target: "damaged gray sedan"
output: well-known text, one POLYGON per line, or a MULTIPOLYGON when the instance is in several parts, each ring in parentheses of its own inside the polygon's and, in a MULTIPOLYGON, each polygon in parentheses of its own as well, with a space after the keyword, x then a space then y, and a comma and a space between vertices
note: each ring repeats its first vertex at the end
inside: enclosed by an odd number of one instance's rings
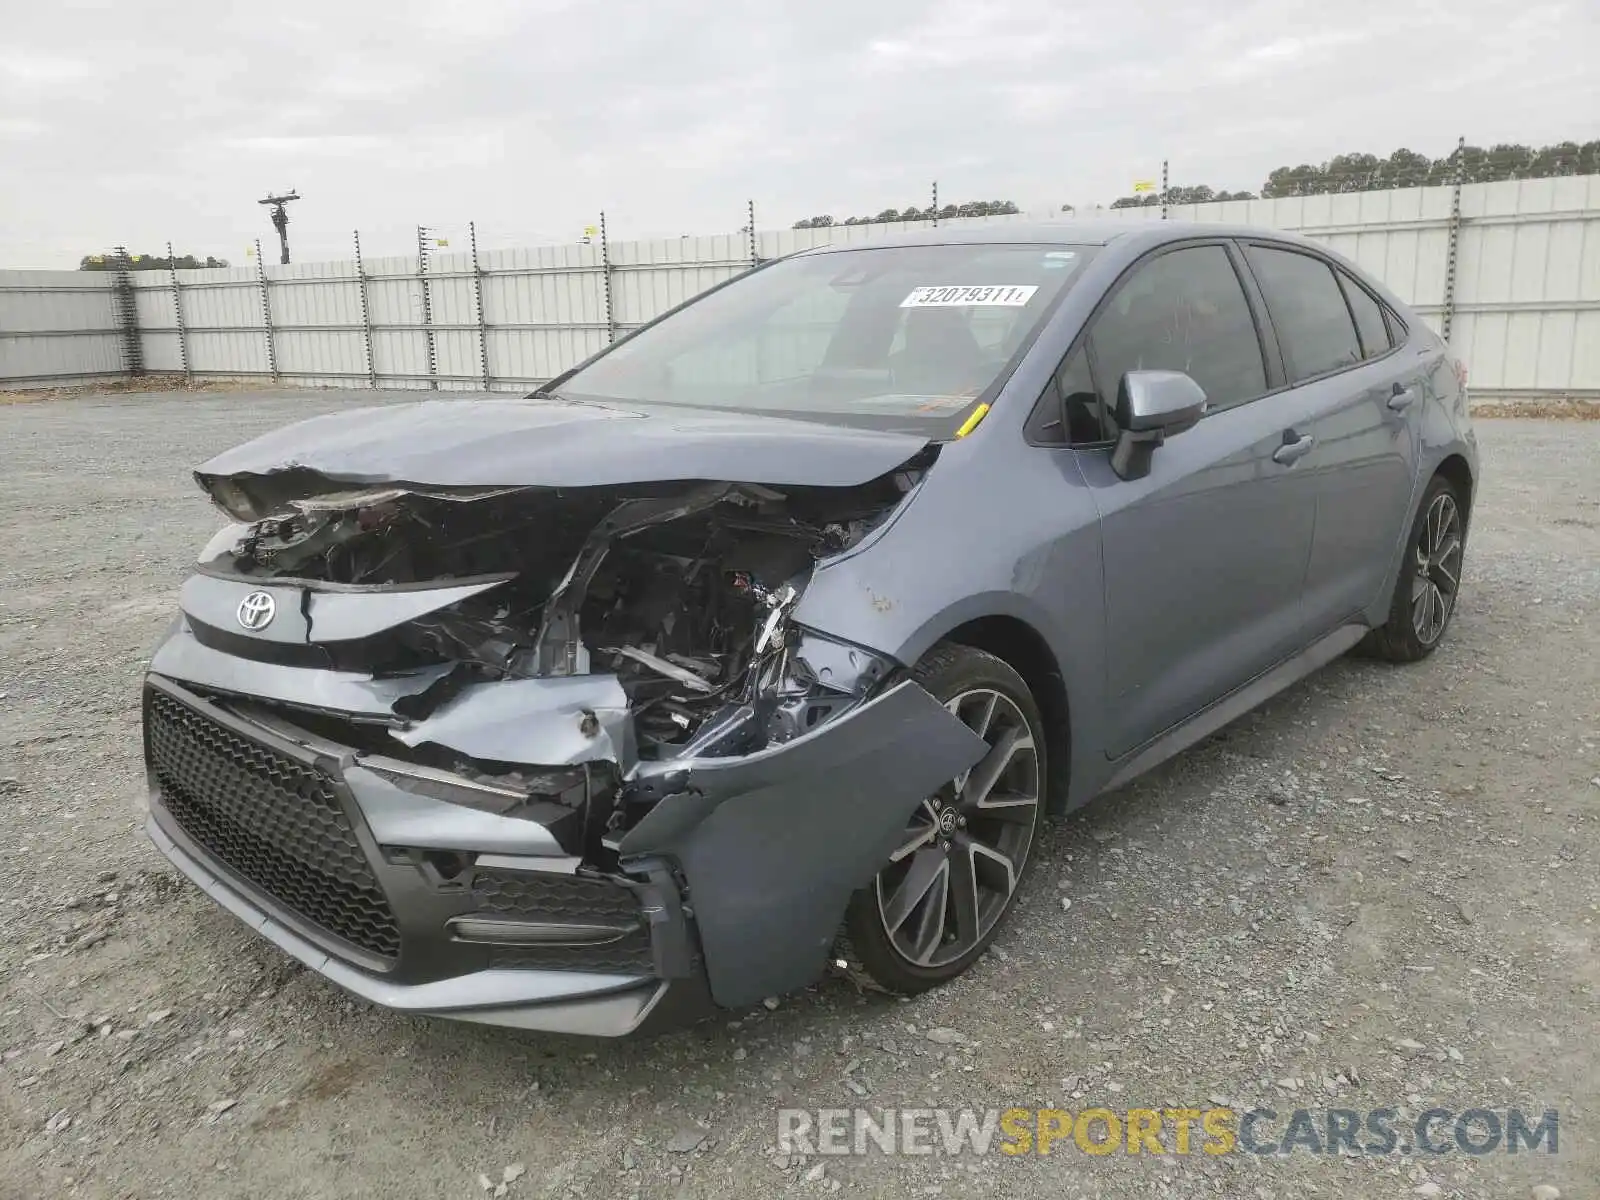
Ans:
POLYGON ((396 1009, 541 1030, 614 1036, 673 1024, 806 985, 833 965, 872 987, 907 995, 955 977, 984 951, 1012 905, 1043 819, 1133 777, 1358 643, 1399 661, 1431 653, 1453 613, 1477 465, 1459 364, 1399 299, 1328 251, 1282 234, 1164 223, 931 230, 909 241, 817 250, 766 265, 691 301, 524 399, 439 401, 337 412, 264 436, 199 467, 195 478, 232 522, 203 551, 149 672, 143 697, 151 838, 206 893, 284 950, 355 994, 396 1009))

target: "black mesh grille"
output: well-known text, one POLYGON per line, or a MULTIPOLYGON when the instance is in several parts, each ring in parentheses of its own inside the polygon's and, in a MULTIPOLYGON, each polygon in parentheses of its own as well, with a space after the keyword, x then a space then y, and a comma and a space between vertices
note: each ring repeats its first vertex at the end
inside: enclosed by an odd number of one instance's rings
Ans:
POLYGON ((537 969, 629 973, 650 973, 654 967, 651 938, 634 892, 619 884, 606 880, 563 875, 479 870, 474 874, 473 893, 477 914, 533 921, 588 923, 627 926, 630 931, 618 940, 595 946, 502 946, 491 949, 491 966, 537 969))
POLYGON ((189 837, 222 864, 304 919, 361 949, 389 960, 399 956, 399 927, 326 773, 238 734, 156 690, 148 690, 145 715, 149 754, 163 805, 189 837))

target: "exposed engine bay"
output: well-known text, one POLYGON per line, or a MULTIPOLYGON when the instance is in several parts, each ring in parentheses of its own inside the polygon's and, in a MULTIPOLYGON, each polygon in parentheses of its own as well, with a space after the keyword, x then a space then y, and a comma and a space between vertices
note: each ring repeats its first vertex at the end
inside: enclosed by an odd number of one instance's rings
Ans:
POLYGON ((927 462, 916 462, 855 487, 783 487, 725 482, 649 483, 623 487, 414 490, 399 486, 340 490, 312 484, 273 514, 226 529, 202 555, 201 574, 263 585, 299 585, 307 593, 389 593, 489 580, 491 585, 467 598, 364 637, 329 640, 311 614, 304 646, 257 640, 196 624, 196 639, 250 657, 382 675, 446 667, 429 687, 395 702, 393 722, 348 722, 333 714, 294 713, 295 724, 354 748, 457 773, 503 791, 500 811, 584 829, 571 849, 593 848, 597 834, 626 828, 662 794, 658 786, 628 790, 622 777, 639 764, 743 754, 792 738, 861 698, 858 687, 825 685, 799 648, 804 635, 787 621, 817 562, 851 548, 880 524, 916 485, 927 462), (475 759, 434 744, 403 745, 404 733, 484 682, 604 675, 620 683, 630 725, 627 756, 603 782, 588 768, 543 774, 520 762, 475 759), (584 816, 577 822, 548 821, 551 797, 584 816))

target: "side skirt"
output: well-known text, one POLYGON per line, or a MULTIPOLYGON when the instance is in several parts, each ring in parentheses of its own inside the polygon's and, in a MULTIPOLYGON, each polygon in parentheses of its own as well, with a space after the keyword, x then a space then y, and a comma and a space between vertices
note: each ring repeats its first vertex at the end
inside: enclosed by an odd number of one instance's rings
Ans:
POLYGON ((1167 731, 1125 757, 1101 792, 1115 789, 1202 740, 1352 648, 1369 630, 1363 622, 1344 625, 1167 731))

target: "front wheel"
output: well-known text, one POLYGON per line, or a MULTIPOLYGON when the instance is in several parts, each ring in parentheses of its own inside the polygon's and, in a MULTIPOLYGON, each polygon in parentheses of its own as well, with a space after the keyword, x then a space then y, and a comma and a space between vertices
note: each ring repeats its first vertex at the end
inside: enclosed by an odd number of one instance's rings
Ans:
POLYGON ((961 974, 986 949, 1012 905, 1042 820, 1046 771, 1045 737, 1038 708, 1024 680, 1004 660, 972 647, 941 643, 912 672, 915 679, 989 745, 989 753, 974 766, 924 800, 909 817, 904 838, 873 883, 852 895, 838 952, 877 987, 898 994, 917 994, 961 974))

